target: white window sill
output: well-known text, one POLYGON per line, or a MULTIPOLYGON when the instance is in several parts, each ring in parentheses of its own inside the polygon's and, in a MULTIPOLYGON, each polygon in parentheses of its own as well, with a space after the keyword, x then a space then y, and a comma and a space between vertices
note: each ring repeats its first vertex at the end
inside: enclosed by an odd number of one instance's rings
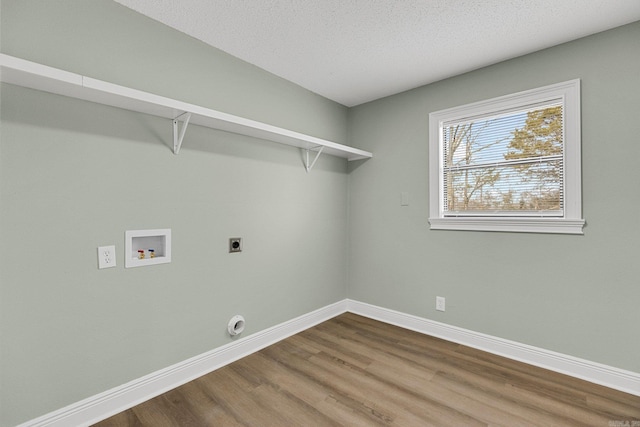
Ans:
POLYGON ((452 217, 448 218, 429 218, 431 230, 456 230, 479 231, 514 232, 537 233, 570 234, 583 234, 583 227, 586 222, 582 219, 542 218, 488 218, 466 217, 452 217))

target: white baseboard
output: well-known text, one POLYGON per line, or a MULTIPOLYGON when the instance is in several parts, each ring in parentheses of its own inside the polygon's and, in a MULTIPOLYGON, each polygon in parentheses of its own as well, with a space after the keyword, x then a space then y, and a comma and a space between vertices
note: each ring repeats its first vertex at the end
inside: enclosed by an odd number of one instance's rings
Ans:
POLYGON ((348 300, 347 311, 404 328, 468 346, 491 353, 564 374, 635 395, 640 396, 640 373, 632 372, 563 354, 492 336, 453 326, 423 318, 352 300, 348 300))
POLYGON ((565 374, 632 394, 640 396, 640 374, 507 340, 353 300, 346 299, 289 321, 230 343, 166 368, 27 422, 16 427, 55 427, 88 426, 188 382, 295 334, 332 318, 347 311, 407 329, 422 333, 565 374))
POLYGON ((348 300, 343 300, 281 324, 237 340, 206 353, 194 357, 102 393, 88 398, 20 425, 17 427, 55 427, 88 426, 134 406, 244 357, 295 334, 346 312, 348 300))

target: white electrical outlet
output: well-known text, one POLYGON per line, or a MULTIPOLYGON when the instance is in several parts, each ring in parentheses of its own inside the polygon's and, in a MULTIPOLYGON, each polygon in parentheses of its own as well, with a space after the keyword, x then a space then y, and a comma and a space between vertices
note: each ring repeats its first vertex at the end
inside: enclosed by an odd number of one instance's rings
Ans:
POLYGON ((97 252, 98 250, 98 268, 101 269, 108 268, 116 266, 115 249, 115 245, 108 246, 98 247, 97 252))
POLYGON ((445 311, 445 299, 446 298, 437 296, 436 299, 436 310, 439 311, 445 311))

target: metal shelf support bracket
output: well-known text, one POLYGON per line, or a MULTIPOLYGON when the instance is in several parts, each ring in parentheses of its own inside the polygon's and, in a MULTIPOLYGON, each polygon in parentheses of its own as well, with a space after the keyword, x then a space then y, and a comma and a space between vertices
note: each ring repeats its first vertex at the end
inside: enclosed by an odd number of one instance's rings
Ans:
POLYGON ((304 149, 306 155, 305 160, 305 168, 307 173, 312 169, 318 159, 324 148, 324 146, 317 146, 310 149, 304 149), (309 153, 310 150, 317 150, 316 154, 312 162, 310 164, 309 153))
POLYGON ((186 112, 173 119, 173 135, 174 145, 173 150, 176 155, 179 153, 185 134, 187 128, 191 117, 191 113, 186 112), (179 122, 182 121, 182 129, 179 129, 179 122))

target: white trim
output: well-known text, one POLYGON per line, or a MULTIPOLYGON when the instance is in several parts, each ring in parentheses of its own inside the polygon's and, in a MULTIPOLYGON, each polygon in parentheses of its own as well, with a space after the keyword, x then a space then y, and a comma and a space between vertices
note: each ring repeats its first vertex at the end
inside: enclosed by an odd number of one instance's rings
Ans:
POLYGON ((640 396, 640 373, 632 372, 484 334, 357 301, 346 299, 296 318, 163 369, 24 423, 16 427, 49 427, 88 426, 102 420, 251 354, 288 337, 348 311, 360 315, 421 333, 437 337, 519 361, 565 374, 628 393, 640 396))
POLYGON ((574 79, 569 81, 434 112, 429 113, 429 220, 431 229, 520 232, 583 234, 582 229, 585 223, 582 217, 581 186, 581 152, 580 79, 574 79), (554 100, 563 100, 564 148, 564 216, 557 218, 523 218, 504 216, 492 216, 488 212, 486 217, 447 217, 443 211, 444 190, 442 183, 443 168, 442 147, 443 123, 448 122, 469 120, 489 114, 508 111, 525 106, 548 102, 554 100))
POLYGON ((347 300, 343 300, 288 321, 217 348, 127 383, 22 424, 16 427, 53 427, 88 426, 134 406, 251 354, 288 337, 346 312, 347 300))
POLYGON ((585 222, 584 220, 571 220, 560 218, 540 218, 498 217, 490 218, 484 217, 480 218, 476 217, 449 217, 447 218, 429 218, 431 229, 436 230, 457 230, 480 231, 517 232, 545 233, 566 234, 584 234, 583 229, 585 222))
POLYGON ((347 311, 411 330, 461 344, 504 357, 554 371, 638 396, 640 396, 640 373, 632 372, 544 349, 496 337, 384 308, 348 299, 347 311))

